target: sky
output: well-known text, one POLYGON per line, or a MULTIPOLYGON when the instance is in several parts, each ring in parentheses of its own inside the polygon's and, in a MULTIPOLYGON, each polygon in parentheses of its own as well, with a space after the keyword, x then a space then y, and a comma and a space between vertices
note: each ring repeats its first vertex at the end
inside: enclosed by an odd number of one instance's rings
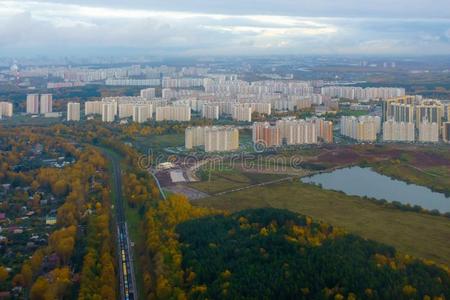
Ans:
POLYGON ((20 1, 0 0, 0 56, 23 55, 86 55, 122 55, 131 54, 163 56, 279 55, 285 54, 304 55, 435 55, 450 54, 450 0, 158 0, 50 0, 20 1))

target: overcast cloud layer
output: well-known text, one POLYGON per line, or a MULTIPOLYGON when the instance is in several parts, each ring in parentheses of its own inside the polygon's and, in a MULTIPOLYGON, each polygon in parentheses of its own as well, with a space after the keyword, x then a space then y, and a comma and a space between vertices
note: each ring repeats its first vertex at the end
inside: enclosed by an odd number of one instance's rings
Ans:
POLYGON ((346 0, 260 0, 162 0, 158 1, 140 0, 132 1, 116 0, 0 1, 0 55, 27 55, 31 54, 86 55, 146 54, 151 55, 235 55, 258 54, 384 54, 405 55, 450 54, 450 0, 380 0, 376 1, 346 0))

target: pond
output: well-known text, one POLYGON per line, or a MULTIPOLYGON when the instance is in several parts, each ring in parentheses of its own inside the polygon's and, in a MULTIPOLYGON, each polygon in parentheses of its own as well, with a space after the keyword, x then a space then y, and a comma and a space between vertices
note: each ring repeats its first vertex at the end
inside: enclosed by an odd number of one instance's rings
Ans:
POLYGON ((302 178, 301 181, 305 183, 319 184, 325 189, 341 191, 349 195, 354 195, 363 197, 365 196, 378 199, 384 199, 391 202, 397 201, 403 204, 418 205, 426 209, 431 210, 435 209, 442 213, 450 212, 450 198, 446 197, 443 193, 434 192, 428 188, 393 179, 387 176, 378 173, 369 168, 355 167, 338 169, 328 173, 324 173, 302 178))

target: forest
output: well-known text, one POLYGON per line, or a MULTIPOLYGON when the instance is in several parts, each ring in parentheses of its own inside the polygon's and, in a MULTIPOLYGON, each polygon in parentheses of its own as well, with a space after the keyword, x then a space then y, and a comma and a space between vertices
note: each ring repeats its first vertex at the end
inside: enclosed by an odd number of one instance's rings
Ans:
POLYGON ((327 224, 314 221, 310 218, 286 210, 270 209, 258 209, 239 212, 228 216, 220 215, 191 220, 178 225, 176 229, 179 239, 182 256, 182 268, 192 273, 193 280, 186 287, 190 299, 448 299, 450 295, 450 278, 448 270, 424 261, 399 253, 392 247, 346 233, 327 224))

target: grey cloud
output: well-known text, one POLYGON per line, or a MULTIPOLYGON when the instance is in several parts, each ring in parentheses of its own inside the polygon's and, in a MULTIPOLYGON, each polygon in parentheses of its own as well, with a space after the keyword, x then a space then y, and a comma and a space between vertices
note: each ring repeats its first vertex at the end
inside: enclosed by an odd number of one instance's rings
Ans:
MULTIPOLYGON (((115 49, 138 49, 149 54, 163 55, 168 53, 181 55, 224 54, 331 54, 335 53, 400 54, 448 54, 450 49, 450 19, 435 18, 440 11, 427 7, 420 15, 418 10, 425 5, 425 1, 413 0, 407 2, 397 1, 389 6, 387 0, 371 1, 324 1, 292 1, 288 0, 274 1, 223 1, 127 1, 127 7, 123 7, 124 1, 103 1, 61 0, 52 5, 49 1, 0 1, 0 55, 17 50, 21 52, 45 52, 63 55, 77 49, 92 49, 98 54, 109 54, 115 49), (357 13, 360 9, 359 18, 349 18, 343 16, 357 13), (267 12, 272 7, 271 15, 259 15, 267 12), (407 12, 412 13, 406 17, 402 17, 407 12), (252 14, 249 9, 255 7, 252 14)), ((434 0, 449 8, 448 1, 434 0)), ((442 14, 449 13, 449 9, 440 9, 442 14)))

